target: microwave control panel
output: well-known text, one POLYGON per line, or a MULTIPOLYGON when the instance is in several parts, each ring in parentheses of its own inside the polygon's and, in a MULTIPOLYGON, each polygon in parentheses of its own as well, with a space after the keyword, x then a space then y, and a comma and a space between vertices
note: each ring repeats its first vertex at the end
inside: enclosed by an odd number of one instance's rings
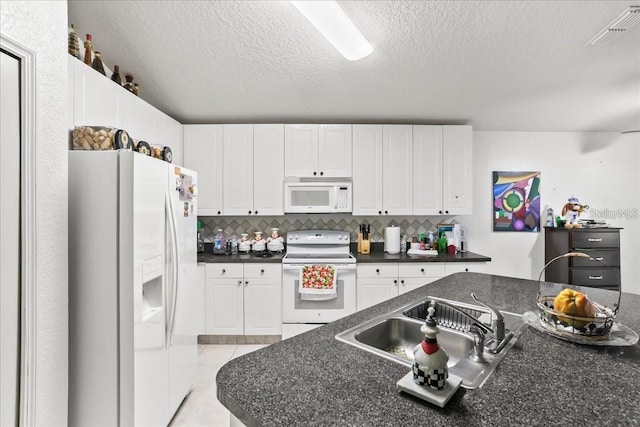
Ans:
POLYGON ((350 202, 349 198, 350 194, 348 187, 339 187, 338 189, 337 200, 337 206, 335 206, 339 209, 348 209, 350 206, 350 202))

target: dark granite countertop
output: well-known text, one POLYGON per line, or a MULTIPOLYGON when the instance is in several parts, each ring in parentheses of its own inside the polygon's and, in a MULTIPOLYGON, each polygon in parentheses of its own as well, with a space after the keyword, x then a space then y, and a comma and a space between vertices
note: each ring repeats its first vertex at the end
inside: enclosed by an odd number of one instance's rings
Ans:
POLYGON ((482 262, 491 261, 492 258, 471 252, 458 253, 454 255, 444 254, 440 254, 432 256, 418 256, 408 255, 403 253, 393 255, 381 251, 377 252, 372 252, 369 254, 354 253, 358 263, 363 263, 408 262, 482 262))
POLYGON ((207 263, 281 263, 285 253, 273 253, 271 257, 262 257, 256 256, 252 253, 243 253, 236 255, 215 255, 210 251, 197 254, 197 261, 207 263))
MULTIPOLYGON (((408 368, 338 341, 334 338, 336 334, 370 319, 431 295, 471 303, 470 293, 475 292, 480 300, 489 302, 501 309, 519 313, 535 309, 537 281, 474 273, 457 273, 324 326, 232 360, 219 370, 216 381, 218 398, 236 417, 249 426, 329 426, 336 425, 367 426, 408 425, 413 424, 478 426, 551 425, 640 425, 640 344, 630 347, 602 347, 578 345, 560 340, 529 327, 480 390, 459 389, 445 408, 440 408, 397 391, 394 384, 408 372, 408 368)), ((640 332, 640 295, 623 293, 617 321, 640 332)))

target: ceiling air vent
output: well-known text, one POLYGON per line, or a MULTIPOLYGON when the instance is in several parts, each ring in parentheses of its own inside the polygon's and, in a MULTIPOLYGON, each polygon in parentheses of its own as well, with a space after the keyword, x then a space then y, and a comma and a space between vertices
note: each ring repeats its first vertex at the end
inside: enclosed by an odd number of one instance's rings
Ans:
POLYGON ((596 34, 593 38, 586 43, 586 45, 607 45, 614 42, 640 21, 640 6, 630 6, 625 11, 612 21, 603 29, 596 34))

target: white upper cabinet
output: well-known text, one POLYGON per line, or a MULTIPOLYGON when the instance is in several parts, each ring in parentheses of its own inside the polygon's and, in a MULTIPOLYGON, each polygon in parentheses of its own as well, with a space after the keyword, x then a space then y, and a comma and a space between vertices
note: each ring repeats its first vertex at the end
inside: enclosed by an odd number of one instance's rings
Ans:
POLYGON ((253 215, 253 180, 255 171, 253 157, 253 124, 232 124, 223 126, 223 207, 224 215, 253 215))
POLYGON ((412 125, 383 125, 383 194, 384 198, 383 209, 383 215, 412 215, 412 201, 413 187, 411 162, 412 164, 412 125))
POLYGON ((223 186, 222 182, 223 174, 222 164, 223 160, 222 154, 223 144, 223 125, 184 125, 183 129, 184 133, 184 166, 198 172, 198 215, 211 216, 223 214, 223 186))
POLYGON ((253 207, 256 215, 264 215, 275 216, 284 215, 284 124, 255 124, 254 129, 253 152, 254 159, 253 207))
POLYGON ((69 74, 72 80, 69 84, 73 87, 72 107, 73 117, 73 126, 107 126, 126 129, 125 110, 123 103, 124 90, 115 83, 82 62, 70 56, 69 61, 69 74))
POLYGON ((378 215, 382 212, 383 200, 383 177, 382 173, 383 157, 383 125, 367 125, 353 124, 353 215, 371 216, 378 215))
POLYGON ((353 125, 353 137, 354 141, 353 158, 354 171, 353 182, 353 215, 410 215, 412 211, 412 178, 411 174, 412 150, 412 130, 411 125, 353 125))
POLYGON ((439 215, 443 214, 442 202, 442 184, 443 180, 442 169, 442 144, 443 130, 442 126, 417 125, 413 127, 413 148, 414 152, 413 159, 413 171, 415 190, 413 196, 413 202, 414 214, 419 215, 439 215))
POLYGON ((414 146, 413 173, 415 186, 414 197, 414 215, 459 215, 472 214, 472 126, 419 126, 415 125, 414 130, 414 146))
POLYGON ((285 177, 352 177, 352 144, 351 125, 339 125, 294 124, 285 126, 285 177))
POLYGON ((284 169, 284 124, 270 124, 260 125, 240 124, 238 125, 224 125, 223 150, 224 189, 223 194, 224 215, 284 215, 283 183, 284 169))
POLYGON ((443 126, 443 207, 446 215, 467 215, 472 214, 473 198, 473 161, 472 126, 443 126))

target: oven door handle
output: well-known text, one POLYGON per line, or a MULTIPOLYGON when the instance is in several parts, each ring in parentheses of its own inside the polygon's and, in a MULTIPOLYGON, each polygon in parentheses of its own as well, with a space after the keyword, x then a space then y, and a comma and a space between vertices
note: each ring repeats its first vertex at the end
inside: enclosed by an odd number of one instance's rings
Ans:
MULTIPOLYGON (((283 264, 283 270, 286 271, 299 270, 303 267, 311 265, 321 265, 324 263, 307 263, 305 264, 283 264)), ((356 264, 325 264, 328 265, 334 265, 337 269, 342 271, 347 270, 356 270, 356 264)))

